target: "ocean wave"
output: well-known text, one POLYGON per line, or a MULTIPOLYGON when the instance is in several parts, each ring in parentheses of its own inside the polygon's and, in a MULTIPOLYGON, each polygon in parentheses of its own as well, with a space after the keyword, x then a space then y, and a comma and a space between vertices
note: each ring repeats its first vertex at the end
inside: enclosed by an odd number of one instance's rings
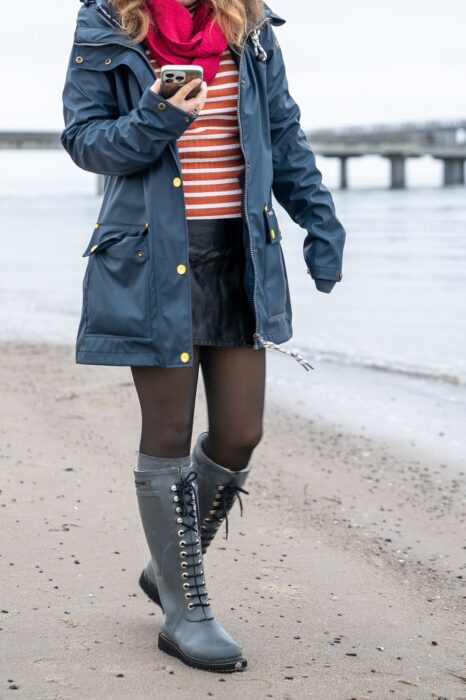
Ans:
POLYGON ((387 358, 378 358, 336 351, 330 351, 312 348, 302 348, 302 354, 324 362, 332 363, 349 366, 355 366, 368 369, 406 376, 414 378, 440 381, 455 386, 466 386, 466 375, 448 368, 437 367, 428 365, 422 366, 412 364, 398 360, 387 358))

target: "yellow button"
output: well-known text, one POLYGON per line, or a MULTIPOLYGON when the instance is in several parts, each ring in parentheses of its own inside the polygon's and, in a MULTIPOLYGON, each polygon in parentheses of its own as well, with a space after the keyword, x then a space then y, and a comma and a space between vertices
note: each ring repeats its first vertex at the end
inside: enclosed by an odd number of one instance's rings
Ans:
POLYGON ((96 223, 94 228, 97 229, 101 226, 100 225, 99 223, 96 223))
POLYGON ((75 60, 76 60, 76 63, 80 64, 84 62, 84 58, 81 56, 77 56, 75 60))
POLYGON ((275 231, 272 229, 271 228, 270 235, 271 233, 271 238, 274 239, 276 234, 275 235, 275 231))
POLYGON ((186 265, 182 264, 179 264, 176 269, 177 269, 178 274, 180 274, 181 275, 186 273, 187 269, 186 265))
POLYGON ((183 363, 185 363, 189 361, 190 357, 189 353, 185 352, 183 352, 182 354, 181 352, 180 358, 183 363))
POLYGON ((180 187, 182 183, 182 182, 181 178, 177 177, 176 176, 173 180, 173 185, 176 187, 180 187))
POLYGON ((265 205, 264 210, 266 213, 268 211, 268 207, 269 206, 265 205))

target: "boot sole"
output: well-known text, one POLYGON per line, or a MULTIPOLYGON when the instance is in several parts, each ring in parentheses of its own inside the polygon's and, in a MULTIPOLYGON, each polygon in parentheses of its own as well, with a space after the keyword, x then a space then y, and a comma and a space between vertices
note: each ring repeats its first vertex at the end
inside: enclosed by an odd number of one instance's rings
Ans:
POLYGON ((163 610, 158 590, 145 575, 144 569, 140 576, 138 581, 139 585, 146 595, 163 610))
POLYGON ((247 660, 243 658, 234 660, 217 661, 204 661, 193 658, 185 654, 171 641, 159 633, 158 642, 159 649, 172 656, 177 658, 187 665, 191 667, 203 670, 220 673, 229 673, 244 670, 247 666, 247 660))

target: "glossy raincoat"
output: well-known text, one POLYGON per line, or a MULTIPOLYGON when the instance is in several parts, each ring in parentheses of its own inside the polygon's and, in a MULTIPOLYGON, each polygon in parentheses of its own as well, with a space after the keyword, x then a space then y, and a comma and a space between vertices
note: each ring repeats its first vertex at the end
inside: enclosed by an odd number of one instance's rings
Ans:
MULTIPOLYGON (((123 34, 108 0, 82 0, 63 93, 65 127, 60 140, 75 163, 85 170, 105 175, 105 189, 99 215, 84 254, 89 258, 83 281, 83 304, 76 345, 76 362, 88 364, 127 365, 192 366, 192 333, 188 235, 182 175, 176 141, 195 118, 150 90, 155 78, 142 44, 136 44, 123 34)), ((341 281, 345 230, 336 215, 331 194, 323 184, 312 150, 300 125, 300 109, 289 93, 282 53, 273 28, 286 22, 265 5, 265 15, 257 26, 251 27, 240 54, 232 52, 239 69, 238 116, 245 169, 242 177, 244 246, 246 258, 244 286, 256 319, 255 348, 276 345, 292 338, 292 313, 285 261, 280 241, 282 236, 273 206, 272 193, 294 221, 306 232, 303 244, 305 269, 315 280, 341 281)))

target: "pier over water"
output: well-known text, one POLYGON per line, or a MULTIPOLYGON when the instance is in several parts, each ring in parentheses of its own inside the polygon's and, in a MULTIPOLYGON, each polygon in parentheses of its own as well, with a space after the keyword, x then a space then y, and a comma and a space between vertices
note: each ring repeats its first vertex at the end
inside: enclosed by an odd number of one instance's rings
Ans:
POLYGON ((340 188, 345 189, 349 187, 347 163, 350 158, 372 155, 377 155, 387 159, 390 163, 390 188, 401 189, 406 186, 405 168, 407 159, 429 156, 443 161, 443 186, 465 185, 466 135, 466 120, 455 121, 435 121, 420 123, 407 123, 312 130, 305 133, 315 154, 327 157, 335 157, 340 159, 340 188))

